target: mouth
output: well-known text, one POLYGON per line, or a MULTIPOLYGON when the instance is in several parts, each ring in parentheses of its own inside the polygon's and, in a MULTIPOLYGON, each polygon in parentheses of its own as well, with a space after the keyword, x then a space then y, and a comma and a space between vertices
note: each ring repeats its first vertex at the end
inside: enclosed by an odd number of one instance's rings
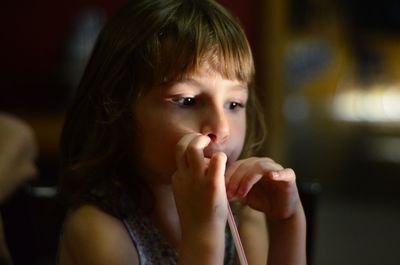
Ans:
POLYGON ((206 158, 212 159, 210 158, 214 155, 213 154, 220 152, 224 152, 223 153, 227 154, 227 152, 221 148, 216 147, 211 145, 207 146, 203 151, 205 159, 206 158))
POLYGON ((207 164, 208 165, 210 160, 214 153, 221 152, 225 153, 227 157, 226 165, 227 167, 233 162, 232 159, 233 159, 230 151, 216 148, 215 148, 208 147, 204 149, 204 157, 207 164))

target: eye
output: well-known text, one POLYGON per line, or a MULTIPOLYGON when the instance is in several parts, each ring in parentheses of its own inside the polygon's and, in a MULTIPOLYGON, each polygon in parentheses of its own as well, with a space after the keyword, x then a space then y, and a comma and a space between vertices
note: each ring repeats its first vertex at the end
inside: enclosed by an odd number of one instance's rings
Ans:
POLYGON ((173 102, 180 106, 185 107, 187 107, 192 106, 196 104, 196 101, 194 97, 181 97, 174 99, 173 102))
POLYGON ((244 108, 244 104, 241 104, 243 103, 232 101, 234 102, 230 102, 225 104, 225 108, 229 109, 230 110, 237 110, 241 108, 244 108))

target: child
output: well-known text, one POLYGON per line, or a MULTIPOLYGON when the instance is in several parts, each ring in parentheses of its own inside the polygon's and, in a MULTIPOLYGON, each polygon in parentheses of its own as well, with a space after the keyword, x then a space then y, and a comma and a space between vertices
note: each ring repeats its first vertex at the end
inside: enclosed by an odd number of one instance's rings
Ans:
POLYGON ((109 21, 100 35, 74 101, 67 114, 61 141, 61 148, 64 172, 61 181, 61 193, 71 209, 66 218, 60 242, 58 261, 60 265, 185 264, 237 264, 230 234, 226 228, 228 201, 237 202, 236 212, 241 238, 249 264, 305 264, 305 217, 296 187, 294 172, 281 166, 269 158, 249 157, 257 140, 256 129, 260 130, 260 120, 254 111, 255 99, 251 85, 254 79, 254 67, 249 45, 242 30, 231 16, 219 5, 211 0, 140 0, 130 2, 114 17, 109 21))

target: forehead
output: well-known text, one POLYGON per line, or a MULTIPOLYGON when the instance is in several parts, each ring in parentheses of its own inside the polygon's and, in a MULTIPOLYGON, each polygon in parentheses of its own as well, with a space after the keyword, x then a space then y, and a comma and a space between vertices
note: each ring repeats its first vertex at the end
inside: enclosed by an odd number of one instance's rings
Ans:
POLYGON ((211 92, 220 91, 235 92, 248 93, 248 86, 246 82, 235 79, 231 79, 225 76, 220 73, 213 71, 206 67, 203 67, 198 69, 194 72, 187 74, 180 79, 174 82, 168 86, 166 86, 166 90, 176 89, 176 90, 188 88, 192 88, 198 90, 211 90, 211 92))
POLYGON ((216 83, 214 82, 222 83, 234 87, 238 89, 246 89, 247 91, 248 86, 247 82, 240 80, 236 78, 229 77, 217 71, 213 68, 207 63, 203 64, 193 71, 189 72, 182 76, 180 80, 177 80, 178 83, 191 83, 195 84, 208 83, 216 83))
POLYGON ((152 80, 158 80, 154 83, 175 82, 194 74, 215 72, 229 79, 237 79, 249 83, 253 82, 254 74, 254 67, 251 52, 237 43, 232 44, 220 43, 215 43, 216 40, 208 42, 203 40, 194 41, 189 38, 183 38, 177 39, 167 37, 159 42, 159 51, 155 50, 154 58, 148 59, 152 66, 150 70, 153 74, 152 80))

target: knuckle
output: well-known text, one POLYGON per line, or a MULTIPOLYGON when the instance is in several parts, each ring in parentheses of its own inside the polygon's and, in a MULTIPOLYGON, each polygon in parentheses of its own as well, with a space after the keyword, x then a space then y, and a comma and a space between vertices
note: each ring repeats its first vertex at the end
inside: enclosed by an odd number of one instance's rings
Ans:
POLYGON ((242 179, 241 184, 245 186, 246 187, 248 187, 252 185, 253 179, 252 181, 252 176, 246 176, 246 177, 242 179))
POLYGON ((265 157, 264 160, 271 163, 276 163, 273 159, 269 157, 265 157))
POLYGON ((185 151, 186 147, 186 145, 182 142, 178 142, 176 146, 176 151, 180 153, 183 153, 185 151))
POLYGON ((270 170, 271 168, 271 162, 267 160, 258 160, 255 165, 257 168, 258 169, 262 171, 270 170))
POLYGON ((188 145, 186 149, 186 152, 189 154, 195 154, 199 151, 199 147, 195 144, 197 143, 192 143, 188 145))
POLYGON ((179 150, 185 150, 187 146, 188 146, 195 136, 192 134, 188 134, 184 135, 178 142, 176 146, 178 150, 179 147, 179 150))

